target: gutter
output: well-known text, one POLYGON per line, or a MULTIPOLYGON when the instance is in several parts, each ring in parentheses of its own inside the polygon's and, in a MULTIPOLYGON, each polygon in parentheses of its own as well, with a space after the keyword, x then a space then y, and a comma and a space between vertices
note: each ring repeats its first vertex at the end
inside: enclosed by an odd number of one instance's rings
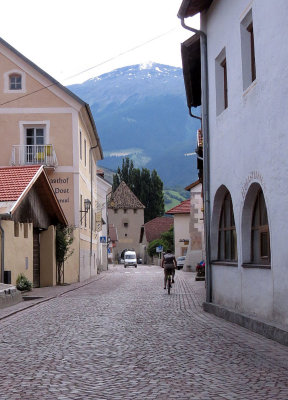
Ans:
MULTIPOLYGON (((207 36, 203 31, 187 26, 185 23, 183 14, 181 15, 178 14, 181 20, 181 24, 183 28, 192 32, 200 35, 201 70, 202 106, 202 118, 203 140, 203 173, 204 177, 203 181, 204 209, 205 240, 206 259, 205 261, 206 277, 206 302, 211 303, 212 301, 212 279, 210 253, 210 168, 209 145, 209 126, 208 103, 209 98, 208 87, 208 71, 207 48, 207 36)), ((194 117, 190 109, 189 114, 194 117)))

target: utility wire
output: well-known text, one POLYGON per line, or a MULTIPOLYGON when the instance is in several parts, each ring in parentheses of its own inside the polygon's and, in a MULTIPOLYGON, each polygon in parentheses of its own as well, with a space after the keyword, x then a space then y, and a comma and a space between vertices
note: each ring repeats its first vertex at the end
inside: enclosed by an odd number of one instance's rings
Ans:
POLYGON ((68 80, 87 72, 93 69, 103 65, 120 57, 121 56, 133 51, 144 46, 149 43, 158 39, 168 34, 177 29, 177 27, 174 27, 168 31, 159 35, 144 42, 114 56, 102 62, 80 72, 68 77, 62 80, 68 80))
MULTIPOLYGON (((81 71, 73 75, 63 79, 63 81, 64 81, 68 80, 85 73, 91 70, 103 65, 120 57, 121 56, 133 51, 144 46, 149 43, 169 34, 178 28, 176 26, 168 31, 165 32, 140 44, 135 46, 112 57, 103 61, 103 62, 99 63, 94 66, 81 71)), ((60 82, 56 82, 46 86, 45 86, 32 92, 23 95, 8 101, 1 103, 0 102, 0 106, 2 106, 18 100, 29 96, 56 85, 56 86, 60 84, 61 86, 60 82)))

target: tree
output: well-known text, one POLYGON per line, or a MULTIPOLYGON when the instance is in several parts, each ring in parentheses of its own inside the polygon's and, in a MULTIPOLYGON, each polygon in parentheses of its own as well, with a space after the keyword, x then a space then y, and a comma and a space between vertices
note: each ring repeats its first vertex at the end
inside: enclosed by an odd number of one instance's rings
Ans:
POLYGON ((151 241, 148 246, 147 249, 147 253, 148 253, 150 257, 152 257, 157 254, 156 249, 156 247, 162 246, 162 242, 161 239, 156 239, 152 241, 151 241))
MULTIPOLYGON (((115 178, 115 188, 113 187, 113 191, 115 191, 119 185, 121 181, 124 181, 130 188, 133 186, 133 182, 134 166, 133 161, 128 158, 130 157, 125 157, 125 160, 123 157, 122 162, 122 168, 118 167, 117 172, 117 174, 118 178, 115 178)), ((114 178, 115 174, 113 177, 113 185, 114 187, 114 178)))
POLYGON ((157 254, 156 249, 156 247, 163 246, 163 250, 165 253, 168 249, 174 252, 174 229, 172 226, 168 231, 161 234, 159 238, 154 240, 150 242, 147 248, 147 251, 150 257, 152 257, 157 254))
POLYGON ((169 249, 174 252, 174 227, 172 226, 168 231, 161 234, 161 240, 163 244, 164 251, 166 251, 169 249))
POLYGON ((56 230, 56 252, 57 274, 57 284, 59 285, 64 283, 64 262, 72 255, 73 251, 69 249, 73 241, 73 227, 67 226, 57 225, 56 230))
POLYGON ((140 196, 139 200, 145 205, 144 216, 144 221, 145 223, 152 219, 151 216, 150 198, 151 194, 151 182, 150 171, 146 168, 142 168, 140 182, 141 180, 141 187, 140 196))
POLYGON ((151 212, 150 219, 152 219, 156 217, 164 214, 165 210, 164 202, 163 187, 163 183, 157 173, 155 169, 154 169, 151 174, 150 204, 150 208, 151 212))
POLYGON ((163 184, 155 169, 150 174, 150 170, 146 168, 139 169, 134 167, 133 161, 127 157, 122 160, 122 168, 118 167, 117 172, 113 177, 113 184, 112 188, 115 192, 121 181, 125 182, 135 195, 142 203, 145 207, 144 214, 144 221, 147 222, 159 216, 161 216, 165 213, 163 189, 163 184))
POLYGON ((117 173, 113 175, 113 179, 112 190, 114 192, 116 190, 120 183, 120 181, 118 173, 117 173))

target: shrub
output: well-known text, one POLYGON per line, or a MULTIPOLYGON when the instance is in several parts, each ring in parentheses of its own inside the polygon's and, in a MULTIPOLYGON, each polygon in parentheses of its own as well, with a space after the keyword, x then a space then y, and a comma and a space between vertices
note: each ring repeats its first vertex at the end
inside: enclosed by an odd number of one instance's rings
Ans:
POLYGON ((197 275, 198 277, 203 276, 205 276, 205 263, 206 262, 202 261, 201 262, 197 264, 196 269, 197 275))
POLYGON ((23 273, 20 273, 17 278, 16 281, 16 286, 19 291, 25 291, 23 290, 31 291, 32 287, 32 282, 29 281, 23 273))

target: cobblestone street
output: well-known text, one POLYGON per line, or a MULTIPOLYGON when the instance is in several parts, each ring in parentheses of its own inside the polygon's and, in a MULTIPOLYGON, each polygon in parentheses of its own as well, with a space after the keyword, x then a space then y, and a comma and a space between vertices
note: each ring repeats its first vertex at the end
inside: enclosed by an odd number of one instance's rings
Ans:
POLYGON ((177 271, 176 282, 169 297, 163 289, 163 271, 160 267, 139 265, 137 269, 120 266, 109 266, 109 271, 102 273, 96 281, 14 314, 0 321, 1 343, 1 370, 0 400, 85 399, 109 400, 192 399, 251 399, 255 400, 288 399, 288 348, 202 311, 201 305, 204 298, 204 282, 195 282, 195 274, 177 271))

